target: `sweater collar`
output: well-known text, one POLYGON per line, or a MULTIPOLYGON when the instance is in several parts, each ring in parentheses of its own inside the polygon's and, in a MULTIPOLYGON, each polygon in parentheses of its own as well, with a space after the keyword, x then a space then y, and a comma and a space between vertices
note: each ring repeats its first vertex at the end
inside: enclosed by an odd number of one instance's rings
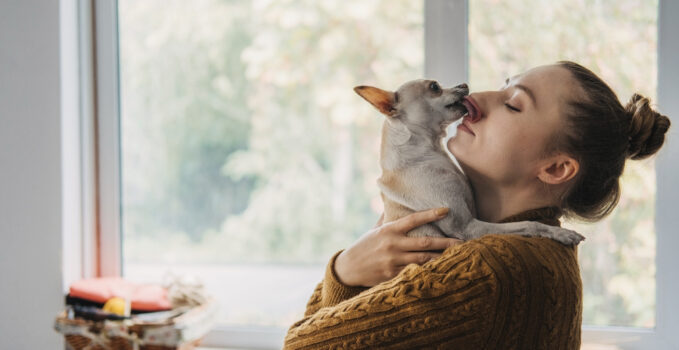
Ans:
POLYGON ((510 216, 500 221, 500 223, 516 222, 521 221, 536 221, 545 224, 553 226, 561 226, 559 219, 562 214, 561 210, 557 207, 544 207, 525 211, 521 213, 510 216))

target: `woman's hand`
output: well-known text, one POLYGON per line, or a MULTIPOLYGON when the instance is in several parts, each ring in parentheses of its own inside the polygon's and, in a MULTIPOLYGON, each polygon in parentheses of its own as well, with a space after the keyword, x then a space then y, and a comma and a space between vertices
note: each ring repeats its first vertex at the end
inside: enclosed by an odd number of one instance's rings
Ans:
POLYGON ((351 246, 342 252, 335 261, 335 272, 340 281, 345 285, 370 287, 393 278, 410 263, 422 264, 441 255, 442 251, 450 246, 461 243, 461 240, 450 238, 420 237, 407 237, 406 233, 421 225, 441 219, 448 213, 448 208, 439 208, 414 213, 392 222, 382 225, 383 215, 379 219, 377 226, 365 234, 351 246))

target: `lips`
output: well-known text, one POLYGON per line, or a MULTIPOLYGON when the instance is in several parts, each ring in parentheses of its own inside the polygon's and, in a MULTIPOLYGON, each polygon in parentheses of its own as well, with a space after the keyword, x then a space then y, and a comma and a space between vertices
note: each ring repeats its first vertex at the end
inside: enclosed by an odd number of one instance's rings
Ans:
POLYGON ((458 129, 465 131, 473 135, 474 136, 476 136, 471 127, 469 120, 466 117, 462 119, 462 124, 461 122, 458 126, 458 129))

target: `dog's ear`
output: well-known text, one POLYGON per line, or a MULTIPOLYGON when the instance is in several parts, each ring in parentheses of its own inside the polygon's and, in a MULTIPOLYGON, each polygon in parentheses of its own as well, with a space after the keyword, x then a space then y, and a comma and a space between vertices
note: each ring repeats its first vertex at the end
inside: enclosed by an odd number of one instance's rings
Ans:
POLYGON ((358 86, 354 88, 354 91, 370 103, 375 107, 382 113, 390 117, 396 115, 396 109, 394 108, 395 100, 395 93, 387 91, 375 87, 369 86, 358 86))

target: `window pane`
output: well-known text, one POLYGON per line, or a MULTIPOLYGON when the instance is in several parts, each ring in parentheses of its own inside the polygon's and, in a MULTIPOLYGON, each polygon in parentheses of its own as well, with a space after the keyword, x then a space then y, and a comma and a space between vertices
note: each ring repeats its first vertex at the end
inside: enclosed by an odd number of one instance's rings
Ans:
MULTIPOLYGON (((496 89, 504 84, 504 79, 538 65, 553 63, 560 60, 572 60, 590 68, 612 87, 624 104, 636 91, 655 100, 657 63, 657 1, 614 0, 584 1, 548 1, 544 0, 516 1, 472 0, 470 4, 469 35, 470 39, 470 85, 474 90, 496 89)), ((653 161, 628 163, 622 178, 622 196, 616 210, 604 221, 594 224, 566 223, 588 237, 579 249, 584 291, 584 324, 647 327, 655 327, 655 233, 654 228, 655 174, 653 161)))
POLYGON ((306 300, 322 277, 325 261, 340 247, 345 247, 374 224, 382 208, 375 181, 379 175, 378 150, 382 117, 351 90, 356 85, 371 84, 390 89, 423 74, 423 4, 419 1, 385 1, 335 0, 311 1, 119 0, 119 12, 122 130, 123 232, 124 275, 128 278, 159 282, 166 272, 199 276, 221 303, 220 321, 225 324, 272 325, 286 327, 301 316, 306 300))

